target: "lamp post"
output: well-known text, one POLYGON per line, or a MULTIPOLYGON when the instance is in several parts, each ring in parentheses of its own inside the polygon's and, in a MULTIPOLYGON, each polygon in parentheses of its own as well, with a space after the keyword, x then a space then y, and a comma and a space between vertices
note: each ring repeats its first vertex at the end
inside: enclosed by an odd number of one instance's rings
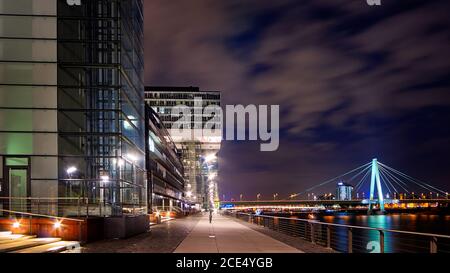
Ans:
POLYGON ((276 193, 273 195, 274 201, 275 201, 278 196, 278 193, 276 193))

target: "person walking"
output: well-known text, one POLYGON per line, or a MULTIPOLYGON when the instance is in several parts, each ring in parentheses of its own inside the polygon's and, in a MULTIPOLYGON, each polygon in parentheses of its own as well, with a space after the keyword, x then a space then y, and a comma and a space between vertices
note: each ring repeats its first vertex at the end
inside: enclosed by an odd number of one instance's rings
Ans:
POLYGON ((210 225, 212 222, 212 217, 213 215, 212 214, 213 212, 210 208, 209 213, 209 219, 210 225))

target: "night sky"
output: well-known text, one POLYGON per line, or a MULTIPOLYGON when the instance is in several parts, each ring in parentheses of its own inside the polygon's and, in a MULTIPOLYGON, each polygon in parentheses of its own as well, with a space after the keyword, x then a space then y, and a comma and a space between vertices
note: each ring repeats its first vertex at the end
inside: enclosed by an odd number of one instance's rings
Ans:
POLYGON ((220 189, 227 199, 238 199, 241 192, 248 199, 255 199, 257 193, 262 193, 263 199, 269 199, 276 191, 282 198, 368 162, 374 157, 388 165, 445 190, 450 189, 450 1, 382 0, 382 7, 369 7, 364 0, 219 0, 145 0, 145 45, 146 85, 198 86, 203 90, 222 90, 223 104, 280 104, 281 135, 280 148, 275 152, 259 152, 259 142, 224 142, 220 154, 220 189))

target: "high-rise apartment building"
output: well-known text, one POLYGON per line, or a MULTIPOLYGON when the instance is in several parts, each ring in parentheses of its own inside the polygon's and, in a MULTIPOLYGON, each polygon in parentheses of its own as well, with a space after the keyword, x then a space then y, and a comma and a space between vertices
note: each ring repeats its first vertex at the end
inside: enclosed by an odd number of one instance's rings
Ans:
POLYGON ((57 215, 87 214, 101 216, 120 216, 131 214, 147 213, 145 158, 144 94, 143 77, 143 0, 86 0, 79 1, 57 0, 0 0, 0 185, 1 207, 19 211, 29 211, 57 215), (52 205, 46 206, 46 211, 38 210, 28 198, 47 198, 52 205), (72 206, 68 200, 77 199, 87 200, 88 209, 75 209, 76 200, 72 206), (66 197, 63 207, 61 199, 66 197))
POLYGON ((186 198, 192 202, 199 204, 202 208, 208 208, 218 201, 218 187, 217 183, 218 163, 217 155, 221 147, 222 133, 221 124, 215 125, 214 129, 217 129, 214 134, 205 134, 201 131, 211 119, 221 120, 221 113, 208 114, 204 110, 209 106, 215 106, 220 107, 221 103, 221 93, 217 91, 202 91, 197 87, 158 87, 154 86, 145 88, 145 100, 154 110, 160 117, 165 126, 171 132, 172 138, 177 145, 178 149, 182 151, 182 158, 184 166, 186 184, 185 191, 186 198), (190 128, 188 135, 178 135, 172 130, 176 124, 180 117, 174 114, 174 109, 180 106, 188 107, 191 115, 189 118, 190 128))

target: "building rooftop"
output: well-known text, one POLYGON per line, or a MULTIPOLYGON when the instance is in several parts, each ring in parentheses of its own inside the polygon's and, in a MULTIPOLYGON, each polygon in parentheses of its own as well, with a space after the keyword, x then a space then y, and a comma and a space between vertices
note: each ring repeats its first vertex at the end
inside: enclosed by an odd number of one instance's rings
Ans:
POLYGON ((156 91, 171 92, 206 92, 210 93, 213 92, 220 93, 220 91, 216 91, 202 90, 201 91, 199 87, 187 86, 189 87, 173 86, 146 86, 145 89, 145 91, 151 91, 158 92, 156 91))

